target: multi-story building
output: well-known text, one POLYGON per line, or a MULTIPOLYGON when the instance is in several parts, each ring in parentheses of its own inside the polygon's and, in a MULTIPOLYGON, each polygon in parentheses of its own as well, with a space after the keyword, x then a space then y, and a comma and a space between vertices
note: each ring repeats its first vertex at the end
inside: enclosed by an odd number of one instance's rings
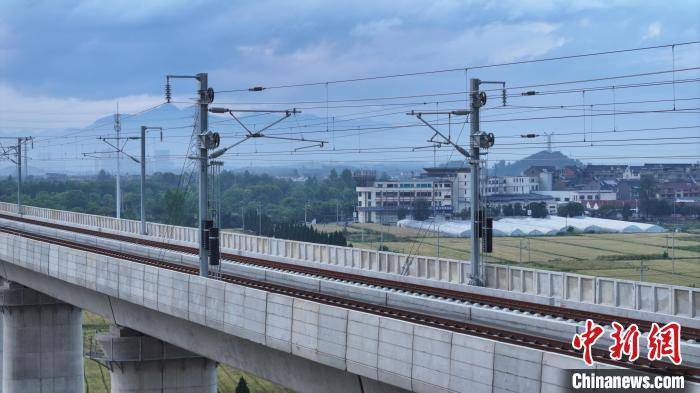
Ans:
POLYGON ((657 197, 659 197, 670 200, 691 200, 700 201, 700 185, 689 181, 674 181, 661 183, 657 185, 657 197))
POLYGON ((550 196, 554 198, 554 203, 563 204, 571 202, 576 202, 584 204, 588 201, 599 201, 603 200, 605 201, 616 200, 616 192, 608 190, 560 190, 556 191, 539 191, 537 194, 550 196))
MULTIPOLYGON (((441 167, 437 168, 425 168, 423 174, 418 178, 410 180, 374 181, 366 181, 357 187, 358 201, 356 209, 358 222, 394 222, 397 218, 397 213, 401 208, 410 212, 416 199, 424 199, 429 202, 433 213, 448 216, 462 212, 470 207, 471 193, 471 172, 469 168, 457 167, 441 167)), ((545 171, 535 176, 518 176, 488 177, 484 170, 481 182, 482 186, 481 195, 486 196, 521 195, 528 194, 542 190, 551 190, 552 178, 552 173, 545 171)))
POLYGON ((452 182, 448 179, 419 179, 381 181, 377 181, 370 185, 356 187, 358 198, 356 209, 358 222, 364 223, 369 222, 376 222, 383 223, 396 221, 399 210, 410 212, 418 199, 422 199, 429 203, 431 209, 434 214, 450 215, 453 211, 452 202, 452 182))
POLYGON ((618 179, 623 178, 624 174, 628 167, 628 165, 597 165, 589 164, 583 168, 583 173, 582 173, 584 180, 589 180, 594 179, 598 180, 609 179, 618 179))
POLYGON ((651 164, 647 163, 642 166, 640 170, 640 176, 652 176, 658 181, 684 181, 690 176, 700 174, 700 164, 678 163, 665 163, 651 164))
POLYGON ((527 194, 539 191, 540 189, 540 181, 539 177, 519 176, 505 176, 503 177, 492 177, 487 179, 486 195, 503 194, 527 194))

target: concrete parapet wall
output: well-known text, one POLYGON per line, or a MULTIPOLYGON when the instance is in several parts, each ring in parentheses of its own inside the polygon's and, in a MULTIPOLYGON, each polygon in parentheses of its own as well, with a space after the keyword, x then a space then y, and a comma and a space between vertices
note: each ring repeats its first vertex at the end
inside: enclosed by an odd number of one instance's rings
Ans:
MULTIPOLYGON (((544 334, 566 340, 581 329, 582 324, 551 317, 538 315, 465 302, 448 300, 426 295, 387 290, 379 287, 372 287, 279 271, 271 270, 256 266, 224 262, 223 267, 225 272, 240 276, 333 295, 380 305, 395 307, 406 310, 464 321, 472 321, 537 334, 544 334)), ((92 244, 111 249, 149 257, 169 262, 181 263, 196 266, 198 262, 197 256, 167 251, 160 253, 150 247, 127 243, 121 243, 76 233, 0 219, 1 223, 10 227, 72 241, 82 244, 92 244)), ((682 343, 689 348, 684 351, 686 360, 696 364, 700 363, 700 350, 696 344, 682 343)), ((606 306, 614 315, 647 318, 654 318, 660 315, 628 310, 616 310, 606 306)), ((105 265, 97 265, 109 278, 118 268, 114 260, 105 265)), ((116 293, 115 283, 101 278, 98 284, 110 293, 116 293)), ((149 273, 154 267, 144 266, 144 277, 147 286, 154 285, 154 275, 149 273)), ((681 317, 675 317, 683 326, 697 326, 697 320, 681 317)), ((501 292, 521 300, 533 300, 534 295, 518 295, 512 292, 501 292)), ((487 288, 465 287, 470 290, 488 294, 496 290, 487 288)), ((143 301, 154 304, 157 300, 144 293, 143 301)), ((589 305, 597 312, 604 306, 589 305)), ((95 262, 88 253, 88 263, 92 266, 95 262)), ((124 282, 122 286, 131 284, 124 282)), ((537 300, 547 299, 541 297, 537 300)))
MULTIPOLYGON (((487 287, 522 295, 534 295, 551 299, 550 304, 593 310, 592 305, 679 317, 700 319, 700 290, 693 288, 590 276, 493 264, 484 264, 484 276, 487 287)), ((447 285, 466 287, 466 275, 470 270, 468 261, 428 257, 301 242, 233 233, 223 232, 221 236, 221 246, 226 251, 240 254, 274 259, 293 260, 299 263, 313 263, 328 269, 341 269, 348 268, 369 273, 398 274, 406 261, 410 261, 410 267, 405 277, 430 281, 447 285)), ((25 215, 59 223, 84 226, 108 232, 125 232, 139 237, 140 222, 136 221, 79 213, 25 206, 25 215)), ((198 238, 197 229, 154 223, 147 223, 149 235, 170 243, 194 245, 198 238)), ((16 214, 16 204, 0 203, 0 211, 16 214)))
MULTIPOLYGON (((29 271, 33 271, 86 290, 104 295, 214 331, 243 338, 287 354, 383 383, 418 392, 461 392, 510 390, 531 392, 544 391, 543 385, 556 385, 544 379, 543 375, 558 374, 561 368, 572 366, 583 367, 579 359, 444 330, 295 298, 158 268, 149 269, 138 263, 120 260, 10 235, 0 233, 0 243, 9 246, 0 248, 0 260, 29 271), (47 263, 54 260, 56 268, 47 263)), ((196 342, 193 349, 177 342, 178 346, 197 353, 196 342)))

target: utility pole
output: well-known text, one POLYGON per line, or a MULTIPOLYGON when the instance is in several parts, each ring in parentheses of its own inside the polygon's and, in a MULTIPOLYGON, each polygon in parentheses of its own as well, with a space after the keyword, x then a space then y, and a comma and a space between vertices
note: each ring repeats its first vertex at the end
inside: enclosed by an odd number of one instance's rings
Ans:
MULTIPOLYGON (((83 156, 88 156, 96 158, 94 154, 110 154, 115 153, 117 154, 116 159, 116 193, 115 197, 116 203, 116 218, 121 219, 122 198, 121 185, 121 153, 127 154, 123 152, 122 140, 134 139, 138 139, 137 137, 125 138, 121 138, 121 126, 119 110, 117 104, 117 112, 114 116, 114 129, 117 137, 102 137, 98 138, 116 150, 114 151, 103 151, 99 152, 83 153, 83 156), (108 140, 112 139, 116 141, 116 145, 111 144, 108 140)), ((139 162, 134 157, 128 156, 134 161, 139 162)))
POLYGON ((23 156, 24 164, 24 174, 27 179, 29 175, 28 168, 28 147, 26 143, 24 145, 24 152, 23 156))
POLYGON ((469 161, 471 169, 471 229, 471 237, 470 284, 479 286, 482 285, 480 277, 480 258, 479 235, 479 224, 478 220, 480 207, 479 202, 480 179, 479 174, 479 164, 480 152, 478 143, 480 114, 480 108, 483 104, 479 98, 479 92, 480 80, 473 77, 470 81, 470 154, 469 161))
POLYGON ((153 127, 141 126, 140 140, 141 150, 140 167, 141 165, 140 192, 140 207, 141 229, 141 235, 147 235, 145 216, 145 190, 146 168, 146 131, 150 129, 155 129, 160 130, 161 142, 162 140, 162 127, 153 127))
POLYGON ((437 238, 436 253, 437 258, 440 258, 440 225, 437 225, 437 238))
POLYGON ((200 264, 200 276, 207 277, 209 268, 207 246, 208 236, 205 232, 206 221, 208 220, 208 187, 207 183, 208 173, 208 150, 203 136, 208 132, 208 107, 209 101, 207 96, 208 84, 208 73, 199 73, 196 77, 200 84, 199 91, 200 100, 199 105, 199 114, 198 118, 199 122, 199 154, 200 165, 199 178, 199 232, 201 237, 199 254, 200 264))
POLYGON ((17 144, 16 148, 17 154, 17 176, 18 180, 17 193, 17 210, 20 217, 22 214, 21 194, 22 174, 22 138, 17 138, 17 144))
POLYGON ((384 219, 384 215, 382 213, 380 216, 380 243, 379 250, 383 250, 384 234, 384 227, 383 223, 384 219))
POLYGON ((5 158, 17 165, 17 214, 22 216, 23 212, 21 199, 22 189, 22 165, 23 156, 22 149, 24 148, 26 153, 27 143, 33 143, 33 137, 5 137, 0 139, 7 139, 16 140, 16 145, 5 147, 0 144, 0 159, 5 158), (12 158, 13 154, 15 158, 12 158))
POLYGON ((258 236, 262 236, 262 231, 261 233, 262 225, 262 204, 260 201, 258 204, 258 217, 259 225, 258 236))
MULTIPOLYGON (((122 193, 121 195, 120 166, 120 154, 117 154, 117 160, 116 183, 116 218, 119 219, 121 218, 121 205, 122 207, 121 199, 122 193)), ((117 112, 114 116, 114 128, 116 135, 117 144, 119 147, 120 139, 120 134, 121 130, 120 117, 117 103, 117 112)))
POLYGON ((522 264, 522 253, 523 245, 522 238, 520 238, 519 241, 519 263, 522 264))
POLYGON ((214 90, 208 86, 208 73, 200 73, 195 75, 166 75, 166 81, 165 92, 166 102, 171 102, 171 92, 170 79, 195 79, 199 82, 198 97, 198 155, 192 158, 199 160, 199 229, 200 239, 199 250, 200 276, 209 277, 209 269, 208 248, 209 240, 208 227, 211 222, 209 217, 208 204, 208 163, 209 155, 208 150, 217 148, 219 144, 219 134, 209 131, 208 119, 209 105, 214 100, 214 90))
MULTIPOLYGON (((427 141, 440 146, 444 144, 453 147, 469 161, 471 174, 471 201, 470 205, 471 223, 471 252, 469 285, 482 286, 483 282, 481 271, 480 256, 481 249, 479 243, 480 234, 479 230, 481 226, 479 215, 480 207, 480 190, 481 186, 479 173, 480 165, 480 148, 489 149, 494 143, 494 134, 480 131, 480 108, 486 104, 487 97, 485 92, 479 90, 482 84, 497 84, 502 85, 502 100, 504 107, 506 103, 506 97, 505 82, 483 81, 477 78, 470 78, 469 109, 438 112, 420 112, 412 111, 406 114, 415 116, 423 123, 434 131, 434 135, 427 141), (470 116, 470 151, 464 149, 451 139, 451 135, 447 136, 421 117, 428 114, 442 114, 447 115, 470 116), (442 140, 434 140, 437 135, 442 140)), ((402 272, 408 272, 408 263, 403 266, 402 272)))
MULTIPOLYGON (((141 163, 138 159, 124 151, 124 149, 128 140, 135 140, 140 138, 138 137, 121 137, 118 131, 116 137, 99 137, 96 139, 100 140, 115 150, 103 151, 98 151, 86 153, 82 153, 83 155, 88 157, 99 158, 101 155, 106 154, 110 155, 116 153, 117 157, 116 195, 116 217, 121 219, 121 205, 120 166, 121 153, 125 155, 136 163, 141 163), (114 144, 109 141, 114 140, 114 144)), ((121 128, 116 126, 115 122, 115 130, 121 128)), ((119 115, 115 115, 116 118, 119 115)))

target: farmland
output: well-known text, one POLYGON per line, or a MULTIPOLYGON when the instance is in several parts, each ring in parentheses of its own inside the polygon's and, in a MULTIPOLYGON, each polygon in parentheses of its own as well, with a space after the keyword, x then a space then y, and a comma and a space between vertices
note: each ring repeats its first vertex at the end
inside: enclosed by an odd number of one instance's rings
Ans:
MULTIPOLYGON (((700 232, 680 232, 676 233, 602 234, 570 234, 558 236, 520 237, 494 237, 494 253, 484 255, 487 262, 563 271, 581 274, 629 279, 688 286, 700 286, 700 232)), ((373 249, 383 248, 392 251, 417 255, 438 256, 457 259, 469 259, 471 241, 467 238, 439 237, 433 233, 411 229, 373 224, 353 224, 347 227, 349 241, 354 247, 373 249)), ((318 225, 320 230, 337 230, 341 227, 318 225)))

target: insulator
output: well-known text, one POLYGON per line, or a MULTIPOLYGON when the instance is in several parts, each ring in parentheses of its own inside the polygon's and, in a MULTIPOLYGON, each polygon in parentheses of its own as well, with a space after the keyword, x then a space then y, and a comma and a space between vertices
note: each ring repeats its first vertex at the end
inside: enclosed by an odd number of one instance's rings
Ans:
POLYGON ((169 81, 167 81, 165 87, 165 94, 166 102, 169 103, 171 102, 171 86, 169 81))

